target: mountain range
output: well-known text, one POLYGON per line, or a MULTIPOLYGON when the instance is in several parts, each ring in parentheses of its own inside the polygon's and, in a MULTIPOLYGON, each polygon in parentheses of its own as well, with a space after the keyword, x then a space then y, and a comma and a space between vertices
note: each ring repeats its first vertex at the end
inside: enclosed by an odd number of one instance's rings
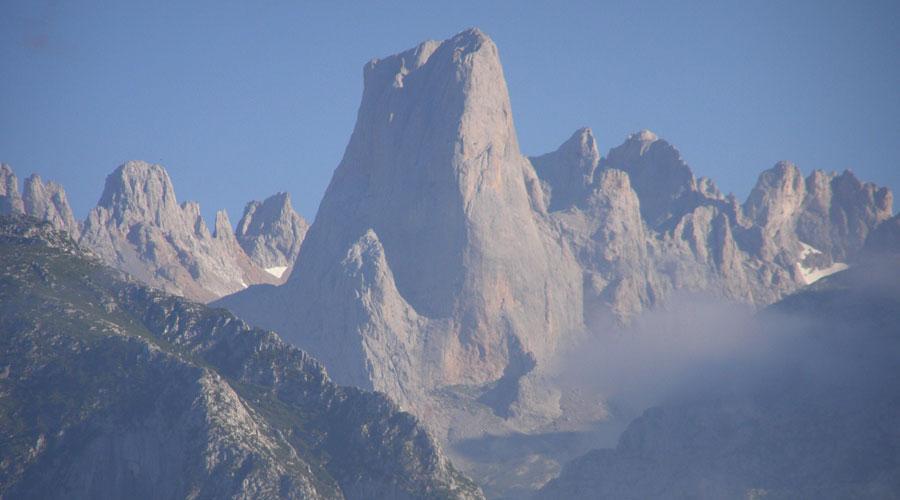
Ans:
POLYGON ((784 161, 763 172, 745 203, 721 194, 710 179, 696 178, 675 148, 649 131, 640 131, 602 157, 590 129, 579 129, 557 151, 529 159, 520 154, 497 46, 482 32, 471 29, 442 42, 430 41, 394 56, 374 60, 365 66, 363 95, 353 135, 305 239, 292 276, 280 287, 255 286, 218 301, 252 323, 275 330, 321 359, 339 382, 386 392, 403 407, 431 421, 440 434, 465 434, 468 423, 453 424, 441 392, 450 387, 471 387, 476 403, 519 431, 547 425, 561 417, 560 394, 544 382, 547 365, 558 351, 607 321, 623 323, 648 308, 663 307, 673 290, 693 290, 763 307, 854 261, 868 233, 892 214, 892 192, 858 180, 852 172, 833 174, 816 171, 804 179, 797 167, 784 161))
MULTIPOLYGON (((465 471, 484 484, 486 472, 457 446, 490 436, 579 431, 603 418, 602 402, 584 400, 555 379, 561 356, 602 330, 625 329, 644 313, 669 307, 674 296, 690 291, 766 312, 809 294, 810 286, 831 286, 867 267, 873 247, 897 245, 891 190, 858 179, 853 172, 813 171, 804 177, 796 165, 783 161, 762 172, 746 200, 722 194, 713 180, 696 176, 675 147, 649 130, 637 131, 603 156, 591 129, 580 128, 554 152, 528 158, 520 150, 498 48, 484 32, 472 28, 443 41, 426 41, 406 51, 367 62, 356 125, 311 225, 293 210, 287 193, 249 203, 235 228, 221 210, 210 232, 196 203, 178 203, 164 167, 132 160, 109 174, 99 202, 84 221, 75 220, 62 187, 31 175, 21 195, 12 168, 0 165, 0 213, 24 214, 47 221, 104 263, 153 288, 234 312, 249 332, 273 331, 321 362, 337 384, 383 393, 402 410, 412 413, 465 471)), ((646 442, 699 411, 718 422, 724 409, 702 398, 666 421, 656 409, 630 425, 617 449, 591 453, 569 466, 541 494, 561 498, 597 490, 616 498, 625 490, 646 498, 669 486, 695 497, 696 483, 665 483, 681 473, 672 463, 645 462, 687 442, 646 442), (614 481, 592 482, 606 465, 625 474, 614 481), (636 486, 648 469, 659 477, 636 486)), ((560 470, 560 458, 529 464, 517 487, 485 486, 495 496, 539 489, 560 470)), ((754 476, 729 477, 699 496, 759 489, 807 495, 821 490, 780 486, 754 476)), ((440 488, 455 488, 464 482, 442 468, 440 488)), ((783 401, 770 402, 790 420, 804 417, 783 401)), ((697 466, 684 481, 721 472, 697 466)), ((338 480, 335 487, 351 497, 361 491, 338 480)), ((220 311, 167 298, 193 311, 220 311)), ((754 411, 767 412, 770 401, 763 394, 754 411)))
POLYGON ((17 177, 9 165, 0 165, 0 182, 5 188, 0 194, 0 213, 22 213, 51 222, 57 228, 66 231, 84 247, 89 248, 110 265, 126 272, 157 288, 195 300, 206 302, 259 283, 279 284, 289 275, 308 227, 306 221, 292 209, 289 194, 279 193, 261 202, 249 202, 235 231, 225 211, 217 211, 212 232, 200 215, 200 206, 195 202, 178 203, 171 180, 163 166, 130 160, 108 175, 100 200, 84 221, 76 221, 63 188, 54 182, 43 183, 39 176, 33 175, 25 180, 23 193, 19 194, 17 177))

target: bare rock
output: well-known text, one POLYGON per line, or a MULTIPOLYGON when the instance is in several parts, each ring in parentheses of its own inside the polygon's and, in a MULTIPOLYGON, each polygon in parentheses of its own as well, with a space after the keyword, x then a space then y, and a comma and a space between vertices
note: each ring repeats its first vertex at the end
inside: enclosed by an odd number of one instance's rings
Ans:
POLYGON ((584 200, 593 182, 595 172, 600 160, 600 156, 595 139, 592 132, 589 128, 580 128, 572 136, 555 151, 541 156, 531 158, 532 163, 542 183, 549 211, 556 211, 570 207, 584 200))
POLYGON ((19 214, 24 213, 24 203, 18 189, 18 179, 10 166, 4 163, 0 165, 0 214, 19 214))
POLYGON ((238 242, 254 263, 279 279, 286 280, 290 273, 288 271, 293 265, 297 257, 309 226, 305 219, 295 212, 291 205, 290 196, 286 193, 278 193, 261 202, 255 201, 248 203, 238 224, 236 235, 238 242))
POLYGON ((173 293, 202 301, 208 301, 245 288, 252 283, 272 283, 276 279, 253 264, 239 246, 223 213, 217 214, 217 233, 212 235, 201 216, 199 205, 193 202, 178 204, 169 176, 162 166, 133 161, 123 165, 107 177, 105 189, 97 206, 89 213, 79 242, 98 253, 107 263, 132 274, 146 283, 173 293))
POLYGON ((80 225, 76 220, 70 207, 64 189, 58 184, 51 181, 44 184, 38 175, 34 174, 25 179, 23 198, 25 214, 50 222, 55 228, 69 232, 76 240, 80 233, 80 225))
POLYGON ((798 218, 796 231, 799 238, 829 257, 833 261, 852 262, 862 248, 868 234, 879 224, 891 216, 893 196, 890 190, 884 187, 880 188, 871 183, 863 183, 849 170, 839 175, 831 174, 816 170, 806 179, 807 195, 798 218))

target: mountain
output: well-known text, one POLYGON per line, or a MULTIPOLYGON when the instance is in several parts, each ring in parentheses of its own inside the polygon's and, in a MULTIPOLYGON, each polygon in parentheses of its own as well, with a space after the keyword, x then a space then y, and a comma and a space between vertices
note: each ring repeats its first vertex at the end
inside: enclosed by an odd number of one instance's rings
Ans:
MULTIPOLYGON (((256 286, 216 301, 251 323, 281 332, 285 338, 321 359, 338 382, 384 392, 451 444, 488 434, 549 432, 577 424, 562 409, 573 397, 549 379, 557 354, 593 331, 628 322, 645 310, 664 307, 676 292, 693 291, 764 308, 819 278, 856 262, 859 244, 841 243, 846 255, 801 239, 799 225, 813 205, 797 168, 785 162, 764 173, 745 204, 721 192, 711 180, 696 176, 675 147, 648 130, 637 132, 602 157, 591 129, 578 129, 557 151, 529 159, 520 153, 498 50, 485 33, 470 29, 442 42, 431 41, 365 65, 363 94, 353 134, 329 185, 287 283, 280 286, 256 286)), ((874 228, 892 210, 889 191, 864 185, 857 190, 830 188, 828 235, 860 235, 874 228)), ((594 418, 599 411, 593 408, 582 413, 594 418)), ((478 466, 464 464, 474 475, 478 466)))
POLYGON ((765 354, 725 369, 719 368, 715 379, 648 411, 629 425, 614 449, 597 449, 567 464, 560 475, 541 490, 538 499, 618 498, 900 498, 900 436, 895 425, 900 406, 900 371, 896 362, 900 347, 900 226, 894 218, 873 233, 870 253, 850 269, 825 278, 775 304, 761 314, 758 335, 768 348, 765 354))
MULTIPOLYGON (((559 242, 546 218, 540 186, 531 164, 519 151, 509 100, 496 45, 479 30, 468 30, 442 42, 430 41, 396 55, 372 61, 365 66, 363 98, 350 142, 325 194, 289 281, 280 288, 256 287, 218 302, 255 324, 277 327, 287 338, 322 359, 337 381, 386 392, 405 408, 427 409, 427 393, 437 387, 458 384, 480 386, 505 378, 515 392, 522 377, 549 355, 564 336, 581 328, 581 280, 577 264, 568 249, 559 242)), ((510 413, 515 396, 495 405, 499 414, 510 413)))
POLYGON ((199 204, 190 202, 179 205, 167 172, 161 166, 138 162, 127 162, 108 176, 101 199, 85 220, 80 242, 95 252, 115 267, 126 270, 146 283, 178 295, 203 301, 240 290, 252 283, 276 282, 272 276, 253 265, 238 245, 224 211, 216 215, 216 231, 211 233, 200 215, 199 204))
POLYGON ((199 205, 192 202, 178 204, 171 180, 163 167, 132 160, 121 166, 108 176, 100 201, 83 222, 75 219, 62 186, 54 182, 44 183, 38 175, 31 175, 26 179, 23 193, 19 194, 17 178, 9 165, 0 165, 0 214, 23 213, 50 222, 99 255, 110 265, 138 277, 145 283, 188 298, 206 302, 245 288, 251 284, 283 282, 298 253, 307 229, 306 221, 292 209, 288 193, 280 193, 261 202, 249 202, 235 234, 225 211, 218 211, 212 233, 200 215, 199 205))
POLYGON ((663 305, 675 290, 701 291, 762 307, 822 277, 847 267, 858 255, 867 234, 892 214, 892 193, 887 189, 860 182, 849 171, 839 176, 815 170, 805 181, 796 165, 784 161, 763 172, 747 200, 740 205, 733 195, 724 196, 710 179, 696 177, 675 147, 648 130, 639 131, 601 158, 591 129, 581 128, 556 151, 531 159, 541 180, 546 203, 562 237, 570 244, 584 274, 584 308, 587 319, 609 312, 618 320, 627 322, 641 311, 663 305))
POLYGON ((402 413, 386 397, 333 384, 320 364, 303 352, 282 342, 274 332, 252 328, 224 310, 210 308, 143 286, 82 250, 66 233, 55 231, 50 224, 21 216, 0 217, 0 329, 0 391, 3 395, 0 420, 0 497, 12 498, 479 498, 479 489, 453 469, 438 447, 410 414, 402 413))
POLYGON ((711 181, 701 181, 697 179, 676 148, 649 130, 643 130, 632 135, 621 145, 610 150, 607 156, 603 160, 603 168, 616 168, 627 173, 638 197, 642 200, 641 213, 648 226, 657 230, 675 225, 677 221, 701 205, 716 204, 722 200, 717 188, 711 181))
POLYGON ((277 331, 322 361, 337 382, 383 393, 422 420, 465 470, 482 481, 489 494, 519 496, 542 486, 571 457, 597 446, 586 437, 597 422, 623 417, 597 395, 586 395, 557 377, 574 347, 637 323, 642 313, 675 308, 685 293, 763 308, 847 268, 853 269, 891 240, 892 193, 852 175, 814 171, 805 179, 799 168, 786 160, 763 172, 745 202, 721 192, 712 180, 697 176, 675 146, 649 130, 638 131, 603 155, 591 129, 579 128, 555 151, 527 159, 521 154, 497 46, 483 33, 474 29, 365 64, 363 93, 354 130, 311 226, 297 214, 285 193, 249 203, 235 230, 222 211, 209 231, 195 203, 179 204, 163 167, 129 161, 110 176, 100 202, 83 224, 70 221, 60 189, 29 180, 23 201, 11 168, 0 169, 0 207, 9 212, 30 211, 75 235, 107 263, 155 287, 191 298, 227 307, 252 324, 277 331))
POLYGON ((237 226, 236 239, 254 264, 264 269, 277 278, 286 280, 297 257, 309 226, 305 219, 294 211, 291 204, 290 197, 287 193, 278 193, 261 202, 252 201, 246 205, 244 213, 237 226))

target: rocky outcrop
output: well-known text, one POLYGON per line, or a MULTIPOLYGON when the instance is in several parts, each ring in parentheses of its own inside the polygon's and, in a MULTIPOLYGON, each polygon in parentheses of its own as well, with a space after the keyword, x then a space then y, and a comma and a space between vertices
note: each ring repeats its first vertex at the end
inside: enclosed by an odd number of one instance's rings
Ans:
POLYGON ((238 244, 224 213, 217 214, 216 234, 211 234, 200 214, 199 204, 189 202, 179 205, 169 176, 162 166, 133 161, 121 166, 108 176, 101 199, 84 222, 80 243, 94 250, 109 264, 136 276, 144 282, 175 294, 202 301, 208 301, 245 288, 251 283, 274 283, 276 279, 253 264, 238 244))
POLYGON ((5 498, 295 498, 482 498, 479 489, 455 470, 438 447, 412 416, 401 412, 383 396, 334 385, 318 362, 282 341, 275 333, 252 328, 225 311, 212 309, 139 285, 84 253, 65 233, 54 231, 49 223, 21 217, 0 219, 0 327, 4 332, 0 354, 0 389, 3 395, 4 416, 0 423, 0 494, 5 498))
POLYGON ((45 184, 38 175, 34 174, 25 179, 23 197, 25 213, 38 219, 48 221, 56 228, 68 232, 73 238, 77 239, 80 233, 80 225, 74 216, 67 199, 65 191, 59 184, 51 181, 45 184))
POLYGON ((699 183, 690 168, 683 160, 678 150, 649 130, 643 130, 632 135, 621 145, 610 150, 607 156, 601 163, 604 168, 614 168, 626 172, 630 177, 632 186, 641 202, 641 214, 650 228, 657 230, 663 230, 672 226, 684 215, 700 205, 708 203, 719 198, 708 198, 707 193, 717 194, 718 190, 708 178, 699 183))
POLYGON ((261 202, 253 201, 247 204, 242 217, 237 226, 236 235, 238 242, 253 262, 277 278, 286 280, 290 273, 288 271, 293 265, 300 251, 300 248, 309 226, 305 219, 295 212, 291 205, 290 196, 286 193, 278 193, 261 202))
POLYGON ((862 247, 868 235, 877 225, 891 216, 893 197, 891 191, 884 187, 880 188, 871 183, 863 183, 849 170, 839 175, 816 170, 806 179, 807 195, 797 220, 796 232, 799 239, 816 248, 836 262, 852 262, 862 247))
POLYGON ((611 310, 618 318, 627 318, 639 312, 644 306, 654 303, 661 285, 652 260, 653 240, 641 217, 639 201, 630 184, 629 176, 621 170, 606 169, 599 172, 596 181, 589 186, 590 191, 577 201, 577 205, 565 211, 554 213, 563 237, 570 243, 584 274, 584 309, 588 324, 592 324, 591 315, 611 310))
POLYGON ((352 138, 326 192, 289 281, 279 289, 253 289, 220 302, 257 324, 277 327, 287 338, 321 357, 337 380, 385 391, 406 407, 426 411, 429 390, 451 384, 483 385, 501 379, 512 359, 531 354, 539 365, 566 334, 582 327, 581 277, 574 257, 555 237, 548 221, 540 184, 529 161, 519 153, 509 100, 496 45, 479 30, 469 30, 443 42, 429 41, 403 53, 370 62, 364 69, 365 87, 352 138))
POLYGON ((0 163, 0 214, 20 214, 24 212, 24 204, 18 189, 18 179, 9 165, 0 163))
POLYGON ((772 168, 760 174, 758 181, 744 205, 744 213, 755 223, 759 247, 752 250, 765 260, 777 260, 785 264, 792 262, 801 250, 795 230, 797 218, 806 195, 804 180, 798 168, 789 162, 780 162, 772 168))
POLYGON ((576 205, 587 197, 594 180, 594 175, 600 161, 600 156, 595 139, 592 132, 589 128, 583 128, 578 130, 554 152, 530 159, 541 181, 549 211, 556 211, 576 205))

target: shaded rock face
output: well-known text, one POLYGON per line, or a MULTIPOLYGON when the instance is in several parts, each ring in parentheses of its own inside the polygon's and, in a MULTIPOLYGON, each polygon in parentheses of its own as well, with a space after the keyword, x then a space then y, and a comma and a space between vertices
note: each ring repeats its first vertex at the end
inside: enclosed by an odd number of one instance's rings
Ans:
POLYGON ((274 332, 251 328, 234 316, 139 285, 84 253, 65 233, 54 231, 49 223, 22 217, 0 219, 0 326, 5 334, 0 341, 0 389, 4 395, 4 417, 0 424, 0 494, 5 498, 481 498, 479 489, 457 472, 411 415, 400 413, 386 397, 332 384, 321 365, 301 351, 282 342, 274 332))
POLYGON ((586 127, 578 130, 562 145, 556 151, 540 156, 530 158, 535 170, 541 180, 549 211, 555 211, 575 205, 584 200, 587 196, 600 160, 600 155, 592 131, 586 127))
POLYGON ((703 203, 708 193, 718 195, 718 190, 708 178, 699 184, 689 166, 685 163, 677 149, 648 130, 644 130, 631 135, 622 145, 612 149, 602 163, 605 168, 614 168, 626 172, 630 177, 632 186, 641 202, 641 213, 648 226, 657 230, 670 227, 681 217, 703 203))
POLYGON ((797 235, 803 241, 819 249, 834 261, 851 262, 863 245, 870 231, 877 225, 891 216, 893 197, 891 191, 884 187, 880 188, 871 183, 860 182, 852 172, 848 170, 841 174, 827 173, 817 170, 806 179, 807 195, 797 221, 797 235))
POLYGON ((403 404, 421 407, 422 395, 433 387, 450 384, 483 384, 501 378, 512 356, 509 345, 517 345, 540 362, 566 333, 581 328, 581 276, 572 254, 556 240, 545 214, 541 187, 530 163, 519 153, 508 96, 496 46, 483 33, 472 29, 443 42, 430 41, 408 51, 365 65, 365 85, 356 125, 344 157, 333 176, 289 281, 280 289, 252 290, 221 302, 258 324, 276 326, 292 341, 321 357, 337 380, 385 391, 403 404), (289 318, 276 307, 294 311, 289 318))
POLYGON ((863 258, 855 267, 826 278, 774 305, 760 317, 759 331, 754 334, 772 346, 760 356, 718 372, 718 381, 703 383, 662 406, 651 408, 628 426, 614 449, 596 449, 566 465, 559 477, 543 488, 537 499, 613 498, 617 499, 678 498, 896 498, 900 487, 900 464, 897 454, 900 438, 895 423, 900 404, 897 394, 900 374, 896 360, 900 338, 900 246, 894 246, 892 255, 880 254, 877 259, 863 258))
POLYGON ((23 197, 25 213, 33 217, 50 222, 55 228, 68 232, 73 238, 77 239, 80 233, 80 225, 76 220, 70 207, 64 189, 58 184, 51 181, 44 184, 39 176, 33 174, 25 180, 23 197))
POLYGON ((876 227, 869 235, 864 246, 864 253, 871 255, 896 254, 900 254, 900 213, 883 222, 876 227))
POLYGON ((200 214, 199 204, 190 202, 179 205, 167 172, 161 166, 138 162, 128 162, 109 175, 101 198, 84 223, 80 242, 99 254, 107 263, 134 275, 146 283, 196 300, 207 301, 246 288, 250 283, 275 283, 275 278, 254 265, 238 245, 226 215, 222 211, 217 216, 215 234, 210 232, 200 214))
POLYGON ((286 279, 289 274, 285 271, 292 267, 300 251, 300 248, 309 226, 305 219, 295 212, 291 205, 290 196, 286 193, 278 193, 261 202, 255 201, 248 203, 236 230, 236 239, 253 262, 259 267, 267 270, 278 278, 286 279))

